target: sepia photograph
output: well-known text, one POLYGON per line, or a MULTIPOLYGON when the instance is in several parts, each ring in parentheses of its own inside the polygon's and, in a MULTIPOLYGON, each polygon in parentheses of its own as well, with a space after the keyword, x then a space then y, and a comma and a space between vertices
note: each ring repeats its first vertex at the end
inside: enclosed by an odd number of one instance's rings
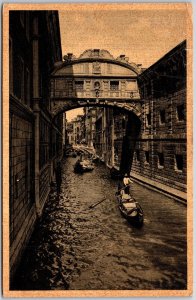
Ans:
POLYGON ((4 4, 3 11, 3 186, 3 291, 5 297, 69 297, 189 296, 192 292, 192 224, 193 220, 192 175, 192 5, 185 3, 142 3, 46 4, 4 4))

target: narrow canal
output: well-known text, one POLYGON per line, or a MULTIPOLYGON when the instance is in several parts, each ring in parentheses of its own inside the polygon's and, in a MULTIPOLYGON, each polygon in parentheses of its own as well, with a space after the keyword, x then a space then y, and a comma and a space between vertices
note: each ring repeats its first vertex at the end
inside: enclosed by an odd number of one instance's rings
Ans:
POLYGON ((59 197, 55 192, 51 193, 49 200, 46 205, 42 219, 37 226, 24 255, 13 284, 12 289, 27 290, 59 290, 63 289, 78 290, 107 290, 186 289, 186 207, 158 193, 145 188, 134 182, 132 189, 133 196, 141 203, 145 214, 143 228, 133 228, 121 215, 115 197, 117 182, 110 179, 108 171, 104 165, 98 165, 92 172, 81 175, 73 173, 74 158, 68 158, 63 164, 63 181, 59 197), (88 209, 90 205, 104 199, 108 199, 92 209, 88 209))

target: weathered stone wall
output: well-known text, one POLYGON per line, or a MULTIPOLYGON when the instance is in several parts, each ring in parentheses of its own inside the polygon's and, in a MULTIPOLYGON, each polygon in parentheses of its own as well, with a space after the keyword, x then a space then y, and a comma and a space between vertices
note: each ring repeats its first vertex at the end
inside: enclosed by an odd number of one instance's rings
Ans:
POLYGON ((160 144, 159 142, 149 141, 149 147, 146 146, 147 142, 145 141, 140 141, 137 145, 134 157, 131 173, 133 176, 138 174, 144 177, 143 179, 145 182, 145 178, 149 178, 149 179, 166 185, 169 187, 175 188, 183 192, 186 192, 186 147, 185 143, 181 143, 176 141, 164 141, 160 144), (176 169, 175 158, 175 154, 179 152, 184 158, 184 164, 183 171, 176 169), (164 156, 164 166, 160 166, 159 163, 158 153, 161 145, 164 156), (150 152, 149 153, 149 164, 146 160, 146 151, 150 152), (139 160, 137 159, 139 154, 139 160))
POLYGON ((134 161, 131 172, 132 176, 143 182, 175 196, 179 198, 186 199, 186 177, 187 171, 186 138, 187 134, 186 119, 186 41, 183 41, 152 66, 139 75, 138 80, 141 98, 143 102, 142 125, 140 136, 137 142, 134 157, 134 161))
POLYGON ((10 11, 9 18, 9 81, 10 87, 9 94, 10 122, 9 126, 10 140, 10 153, 8 154, 10 158, 10 192, 9 203, 10 243, 10 279, 12 277, 34 228, 34 224, 38 215, 40 216, 49 191, 49 181, 52 175, 54 161, 58 155, 62 157, 62 120, 61 116, 57 116, 54 121, 51 117, 49 95, 49 77, 56 61, 62 60, 62 56, 60 44, 60 32, 57 11, 47 11, 37 12, 36 11, 10 11), (55 132, 58 132, 58 139, 52 140, 52 127, 55 132), (47 122, 43 127, 41 123, 43 114, 46 116, 47 122))
POLYGON ((36 213, 34 201, 34 186, 33 181, 34 177, 33 172, 34 159, 33 154, 33 119, 29 117, 29 120, 20 113, 20 115, 16 112, 11 111, 10 116, 10 165, 11 169, 10 178, 10 212, 10 255, 11 275, 14 270, 27 241, 30 237, 36 217, 36 213))
POLYGON ((160 99, 157 101, 153 101, 153 111, 151 108, 151 125, 147 125, 147 121, 145 119, 148 112, 148 105, 144 112, 143 125, 141 135, 139 141, 137 142, 131 174, 135 177, 144 182, 154 185, 162 190, 171 193, 176 192, 173 190, 179 191, 178 197, 185 199, 186 197, 186 181, 187 167, 186 162, 187 160, 186 153, 186 91, 187 90, 183 89, 160 99), (165 109, 165 122, 160 123, 160 111, 165 109), (181 105, 183 108, 183 113, 182 118, 180 121, 177 110, 181 105), (162 160, 160 165, 160 159, 162 160))

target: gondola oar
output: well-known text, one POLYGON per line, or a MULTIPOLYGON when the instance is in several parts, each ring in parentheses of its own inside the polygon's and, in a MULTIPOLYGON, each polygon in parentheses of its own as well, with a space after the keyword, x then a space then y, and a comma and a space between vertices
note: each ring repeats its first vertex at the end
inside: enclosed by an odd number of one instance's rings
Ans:
POLYGON ((105 198, 100 201, 96 203, 89 206, 88 209, 91 209, 95 207, 99 204, 108 199, 106 198, 105 198))

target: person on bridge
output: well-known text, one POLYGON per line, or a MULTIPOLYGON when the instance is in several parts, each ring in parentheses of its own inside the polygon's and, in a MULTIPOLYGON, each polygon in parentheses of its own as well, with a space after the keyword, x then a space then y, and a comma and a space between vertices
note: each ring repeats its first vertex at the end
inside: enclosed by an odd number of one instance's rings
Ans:
POLYGON ((127 173, 124 175, 123 181, 124 187, 124 191, 126 194, 130 194, 130 184, 134 182, 130 179, 130 178, 127 173))

